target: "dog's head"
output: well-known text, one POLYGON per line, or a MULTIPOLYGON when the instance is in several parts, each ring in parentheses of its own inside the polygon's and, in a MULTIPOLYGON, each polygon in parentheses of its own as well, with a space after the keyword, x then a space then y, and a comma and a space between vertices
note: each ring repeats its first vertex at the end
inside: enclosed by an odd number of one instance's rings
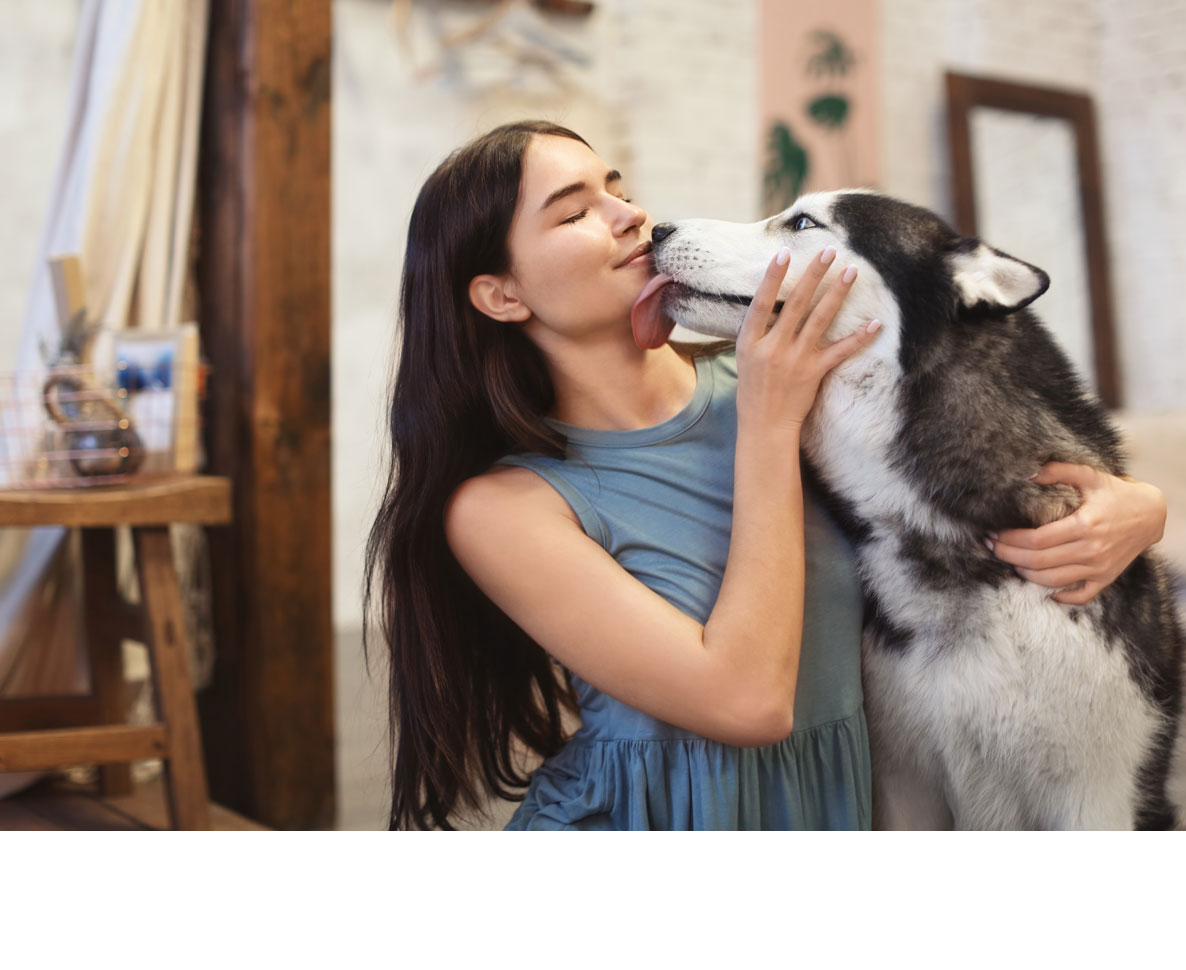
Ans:
POLYGON ((785 245, 791 252, 790 267, 778 297, 785 298, 815 255, 830 244, 838 250, 827 280, 856 263, 859 277, 827 335, 835 341, 878 317, 886 331, 869 350, 879 358, 897 358, 905 370, 924 353, 926 346, 938 336, 936 329, 962 319, 1007 315, 1029 304, 1045 291, 1050 281, 1042 270, 956 232, 930 211, 873 192, 851 190, 805 195, 780 214, 750 225, 695 219, 659 224, 653 231, 655 265, 659 275, 646 288, 635 313, 635 335, 643 346, 661 344, 675 322, 695 332, 732 339, 737 335, 754 292, 774 254, 785 245))

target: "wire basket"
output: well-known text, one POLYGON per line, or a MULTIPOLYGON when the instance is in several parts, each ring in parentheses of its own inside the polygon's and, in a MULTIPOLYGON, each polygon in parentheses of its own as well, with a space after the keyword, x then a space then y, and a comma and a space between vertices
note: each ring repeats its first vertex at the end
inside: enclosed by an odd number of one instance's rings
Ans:
MULTIPOLYGON (((200 463, 200 421, 195 390, 173 378, 171 371, 146 372, 123 361, 103 372, 90 365, 61 365, 37 370, 0 372, 0 489, 54 488, 113 485, 194 471, 200 463), (188 391, 193 400, 181 396, 188 391)), ((205 368, 200 367, 199 387, 204 384, 205 368)))

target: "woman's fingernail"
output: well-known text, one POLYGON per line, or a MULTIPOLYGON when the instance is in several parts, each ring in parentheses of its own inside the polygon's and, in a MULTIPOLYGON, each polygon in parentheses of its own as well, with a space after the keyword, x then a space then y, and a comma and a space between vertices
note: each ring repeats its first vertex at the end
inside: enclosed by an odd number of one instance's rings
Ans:
POLYGON ((843 282, 850 283, 857 277, 857 267, 854 265, 850 265, 844 272, 842 276, 843 282))
POLYGON ((790 253, 789 248, 783 246, 779 251, 776 257, 776 264, 780 266, 784 266, 788 264, 790 257, 790 253))
POLYGON ((1026 481, 1032 481, 1036 480, 1040 472, 1036 472, 1028 477, 1026 481))
POLYGON ((989 538, 996 542, 999 538, 999 534, 995 532, 990 531, 988 534, 989 538))
POLYGON ((866 332, 870 334, 877 332, 882 326, 882 322, 878 319, 874 319, 867 325, 866 332))
POLYGON ((835 247, 829 246, 824 249, 820 255, 820 262, 825 265, 830 264, 835 259, 836 253, 835 247))
POLYGON ((994 551, 994 544, 991 539, 985 538, 984 543, 990 552, 994 551))

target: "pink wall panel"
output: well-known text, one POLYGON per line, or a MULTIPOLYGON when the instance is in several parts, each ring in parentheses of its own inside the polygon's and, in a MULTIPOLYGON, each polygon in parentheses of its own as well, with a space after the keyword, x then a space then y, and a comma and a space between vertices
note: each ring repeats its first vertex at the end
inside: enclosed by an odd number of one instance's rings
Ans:
POLYGON ((880 0, 830 0, 826 5, 798 0, 761 0, 759 17, 761 149, 764 211, 778 211, 803 192, 857 186, 877 187, 881 181, 879 116, 881 112, 879 46, 880 0))

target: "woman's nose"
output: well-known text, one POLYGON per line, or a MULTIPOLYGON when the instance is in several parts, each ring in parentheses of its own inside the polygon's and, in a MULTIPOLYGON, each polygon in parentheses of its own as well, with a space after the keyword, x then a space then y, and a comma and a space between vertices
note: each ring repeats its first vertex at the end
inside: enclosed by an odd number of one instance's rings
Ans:
POLYGON ((648 215, 644 209, 634 204, 623 199, 626 207, 626 219, 627 223, 625 228, 641 227, 648 220, 648 215))

